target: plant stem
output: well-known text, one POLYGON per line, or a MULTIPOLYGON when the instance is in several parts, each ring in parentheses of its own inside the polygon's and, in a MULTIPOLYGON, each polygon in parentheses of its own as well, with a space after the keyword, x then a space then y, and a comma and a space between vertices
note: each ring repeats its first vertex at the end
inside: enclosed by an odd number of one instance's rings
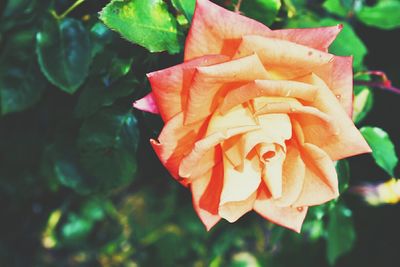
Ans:
POLYGON ((383 82, 379 82, 361 81, 354 81, 354 84, 357 85, 362 85, 379 88, 385 90, 395 93, 400 95, 400 89, 392 86, 390 85, 388 85, 383 82))
POLYGON ((234 6, 234 12, 236 13, 240 13, 240 8, 243 0, 238 0, 237 4, 234 6))
POLYGON ((354 81, 355 86, 356 85, 363 85, 373 87, 375 87, 395 93, 400 95, 400 89, 395 87, 393 87, 391 82, 383 71, 379 71, 374 70, 370 71, 366 71, 357 73, 354 76, 356 77, 362 75, 366 75, 379 77, 382 80, 377 82, 375 81, 371 81, 359 80, 354 81))
POLYGON ((50 13, 58 20, 60 20, 64 18, 77 7, 82 4, 86 0, 76 0, 71 6, 60 15, 58 15, 54 10, 50 13))

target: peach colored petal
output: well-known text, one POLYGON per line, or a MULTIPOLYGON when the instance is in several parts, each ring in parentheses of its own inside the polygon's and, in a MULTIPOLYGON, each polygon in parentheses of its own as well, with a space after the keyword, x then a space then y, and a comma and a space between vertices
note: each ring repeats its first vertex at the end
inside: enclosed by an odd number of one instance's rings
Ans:
POLYGON ((305 176, 305 165, 303 161, 297 148, 292 145, 288 145, 286 156, 285 160, 283 164, 282 185, 282 195, 279 199, 275 199, 274 202, 275 205, 281 207, 287 207, 293 204, 298 198, 302 190, 303 185, 305 176))
POLYGON ((258 117, 258 125, 262 128, 244 133, 233 140, 228 140, 221 145, 225 156, 229 159, 231 163, 237 170, 241 170, 243 167, 243 161, 256 146, 260 144, 269 145, 277 144, 284 148, 285 146, 285 141, 291 138, 292 129, 289 117, 285 114, 269 114, 258 117))
POLYGON ((283 178, 282 175, 283 169, 283 165, 285 158, 285 153, 282 149, 278 149, 274 148, 274 156, 269 159, 265 161, 263 169, 262 177, 270 192, 273 199, 278 198, 282 196, 282 182, 283 178))
POLYGON ((219 211, 219 215, 230 222, 233 222, 252 209, 257 190, 261 181, 260 172, 260 163, 257 157, 255 155, 251 160, 245 159, 243 171, 238 172, 226 157, 223 158, 224 170, 224 184, 221 195, 219 211))
POLYGON ((323 126, 327 128, 330 132, 334 134, 338 134, 339 132, 338 126, 335 118, 320 111, 317 108, 309 106, 304 106, 297 102, 274 102, 266 104, 255 112, 255 116, 259 116, 265 114, 274 114, 278 113, 291 114, 298 114, 304 120, 310 116, 320 119, 324 124, 323 126), (306 117, 305 119, 305 115, 309 115, 306 117))
POLYGON ((133 103, 133 107, 139 110, 156 114, 159 114, 159 111, 157 106, 155 102, 153 93, 151 92, 144 97, 138 100, 137 100, 133 103))
POLYGON ((188 98, 185 116, 185 124, 189 124, 204 119, 214 111, 218 103, 219 98, 222 97, 221 90, 224 84, 231 83, 248 82, 257 79, 266 79, 268 75, 256 54, 249 56, 223 63, 205 67, 198 67, 189 90, 189 98, 188 98))
MULTIPOLYGON (((198 138, 198 137, 202 123, 192 124, 188 126, 183 125, 183 113, 179 113, 167 122, 164 127, 158 138, 158 141, 154 140, 150 140, 152 146, 159 158, 163 165, 168 169, 172 176, 178 179, 179 175, 178 174, 179 166, 182 158, 190 152, 198 138)), ((185 181, 180 181, 185 183, 185 181)))
POLYGON ((189 86, 196 69, 195 67, 212 65, 218 63, 224 62, 228 59, 226 56, 218 55, 209 55, 177 65, 172 67, 147 74, 147 76, 151 84, 153 94, 155 101, 158 105, 159 110, 164 121, 167 121, 182 110, 186 103, 189 86))
POLYGON ((293 205, 294 207, 298 207, 318 205, 326 202, 338 197, 339 193, 338 188, 338 180, 336 170, 332 161, 327 153, 313 144, 306 143, 300 148, 302 158, 306 166, 305 177, 303 187, 299 197, 293 205))
POLYGON ((333 93, 319 77, 314 74, 306 76, 298 81, 307 82, 319 87, 318 93, 315 100, 310 104, 322 112, 335 119, 335 131, 332 133, 332 128, 326 127, 326 125, 321 124, 319 119, 314 118, 311 116, 299 116, 295 118, 301 125, 304 135, 304 139, 306 143, 311 143, 321 148, 330 156, 332 160, 337 160, 359 154, 364 153, 371 152, 371 150, 359 131, 354 124, 333 93))
POLYGON ((343 27, 340 23, 339 25, 326 27, 313 28, 295 29, 285 29, 273 30, 271 33, 271 37, 289 41, 302 45, 317 49, 322 51, 327 52, 330 45, 335 39, 342 29, 343 27))
POLYGON ((270 29, 261 23, 225 9, 207 0, 197 0, 191 27, 186 42, 184 55, 185 61, 198 57, 210 54, 220 54, 223 49, 225 40, 230 41, 228 40, 240 39, 243 35, 254 34, 261 34, 270 32, 270 29))
POLYGON ((235 54, 234 58, 238 58, 256 53, 267 70, 278 70, 282 75, 295 77, 309 73, 311 69, 316 69, 328 63, 333 59, 333 55, 305 46, 283 40, 253 35, 246 35, 248 36, 243 36, 242 41, 235 54))
POLYGON ((236 105, 244 103, 254 98, 262 96, 271 96, 290 97, 297 98, 308 101, 313 101, 317 90, 317 87, 304 83, 294 81, 280 80, 255 80, 255 81, 234 89, 228 92, 224 98, 222 103, 219 107, 219 111, 223 114, 236 105))
POLYGON ((213 210, 217 209, 214 206, 218 208, 219 202, 219 198, 222 187, 222 182, 221 184, 223 174, 221 171, 222 164, 217 165, 202 176, 195 179, 191 182, 190 186, 192 193, 192 199, 194 208, 203 223, 208 231, 222 218, 213 210))
POLYGON ((353 57, 343 57, 335 56, 332 62, 314 71, 327 85, 332 91, 334 95, 338 98, 339 102, 345 110, 350 117, 352 117, 353 91, 353 78, 352 65, 353 57))
POLYGON ((179 177, 192 177, 192 171, 195 167, 208 151, 212 149, 219 144, 225 140, 230 138, 235 135, 242 134, 246 132, 255 130, 259 128, 259 126, 238 126, 238 127, 226 129, 223 131, 216 132, 200 140, 196 141, 194 146, 190 153, 182 158, 179 168, 179 177))
POLYGON ((274 223, 282 226, 292 230, 299 233, 307 212, 307 207, 301 208, 283 207, 279 207, 275 205, 273 200, 267 199, 269 198, 262 194, 256 197, 258 198, 254 202, 253 209, 263 217, 268 220, 274 223))

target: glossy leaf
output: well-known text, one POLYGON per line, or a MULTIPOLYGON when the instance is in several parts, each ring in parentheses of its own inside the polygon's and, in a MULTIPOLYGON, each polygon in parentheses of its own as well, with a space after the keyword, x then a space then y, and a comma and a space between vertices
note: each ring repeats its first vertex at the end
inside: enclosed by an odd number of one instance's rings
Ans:
POLYGON ((184 15, 186 19, 190 22, 191 22, 193 15, 195 7, 196 0, 172 0, 172 3, 175 8, 184 15))
POLYGON ((256 20, 262 22, 267 25, 271 25, 274 21, 281 7, 281 0, 255 0, 253 1, 243 1, 240 9, 243 14, 256 20))
POLYGON ((44 22, 41 30, 36 34, 36 49, 40 66, 42 71, 49 81, 53 84, 69 94, 73 94, 82 84, 85 80, 92 60, 91 53, 91 46, 88 32, 80 21, 70 18, 66 18, 59 22, 55 19, 49 18, 44 22))
POLYGON ((339 257, 349 252, 353 247, 356 239, 356 235, 353 223, 352 212, 342 203, 338 203, 329 213, 329 219, 327 227, 327 259, 331 266, 333 266, 339 257))
POLYGON ((89 81, 83 88, 82 92, 79 97, 77 104, 75 108, 75 114, 79 117, 87 117, 92 115, 98 110, 102 107, 109 106, 111 105, 119 98, 130 95, 135 89, 137 85, 137 81, 132 78, 128 78, 117 82, 109 86, 105 86, 103 82, 99 79, 93 79, 89 81))
POLYGON ((400 1, 396 0, 379 0, 376 5, 370 7, 365 5, 363 7, 360 11, 356 13, 358 19, 366 25, 388 30, 400 27, 400 1))
POLYGON ((143 0, 133 0, 125 1, 113 0, 101 11, 100 18, 107 26, 118 32, 125 38, 132 42, 140 45, 146 48, 151 52, 156 52, 167 51, 172 54, 180 52, 179 36, 181 34, 178 32, 177 25, 175 18, 168 12, 166 4, 161 0, 155 0, 151 1, 143 0))
POLYGON ((137 170, 136 153, 139 137, 136 118, 129 112, 114 108, 109 108, 97 113, 85 121, 80 130, 78 140, 78 146, 80 153, 80 160, 84 169, 90 174, 101 180, 98 185, 102 188, 118 187, 126 185, 134 179, 137 170))
POLYGON ((370 146, 372 150, 372 155, 374 159, 378 166, 385 170, 389 175, 394 176, 394 170, 398 163, 398 159, 393 143, 390 138, 386 132, 380 128, 376 127, 362 127, 360 130, 362 134, 370 146))
POLYGON ((341 194, 349 187, 350 173, 350 168, 349 164, 347 160, 343 159, 335 162, 335 167, 338 175, 339 183, 339 191, 341 194))
POLYGON ((338 16, 345 17, 348 15, 351 10, 351 9, 353 6, 353 0, 349 0, 345 1, 341 0, 326 0, 323 5, 324 8, 329 12, 338 16))
POLYGON ((371 110, 373 106, 374 101, 373 92, 370 88, 367 87, 355 86, 354 89, 353 113, 353 120, 356 124, 362 122, 362 121, 368 114, 371 110))

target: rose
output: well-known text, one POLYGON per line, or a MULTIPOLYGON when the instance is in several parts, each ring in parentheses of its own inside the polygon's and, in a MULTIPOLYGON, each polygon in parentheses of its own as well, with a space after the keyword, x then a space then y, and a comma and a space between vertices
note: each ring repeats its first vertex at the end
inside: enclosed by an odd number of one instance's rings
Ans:
POLYGON ((208 230, 222 218, 233 222, 250 210, 254 210, 270 221, 299 232, 308 207, 326 202, 338 196, 338 180, 333 161, 371 150, 350 118, 352 107, 352 58, 335 56, 327 52, 327 48, 341 30, 341 26, 306 29, 271 30, 258 22, 224 9, 206 0, 197 0, 193 21, 185 44, 184 63, 148 74, 153 92, 135 103, 136 108, 160 113, 166 124, 157 140, 150 141, 160 160, 175 178, 192 191, 194 208, 208 230))

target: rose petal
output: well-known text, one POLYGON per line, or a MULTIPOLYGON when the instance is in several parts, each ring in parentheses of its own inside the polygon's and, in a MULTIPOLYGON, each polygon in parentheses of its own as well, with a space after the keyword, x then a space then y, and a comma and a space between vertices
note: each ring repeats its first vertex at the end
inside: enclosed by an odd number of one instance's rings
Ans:
POLYGON ((210 54, 220 54, 222 51, 224 46, 232 46, 232 44, 226 45, 224 43, 225 41, 230 42, 235 39, 239 39, 244 35, 269 33, 270 29, 261 23, 225 9, 207 0, 197 0, 191 27, 186 40, 184 56, 185 61, 198 57, 210 54))
POLYGON ((219 107, 219 111, 223 114, 235 106, 246 102, 254 98, 262 96, 272 96, 289 97, 298 98, 303 100, 310 101, 314 100, 315 95, 318 88, 314 86, 304 83, 294 81, 276 80, 257 80, 247 84, 238 88, 236 88, 228 92, 224 98, 222 103, 219 107))
POLYGON ((242 36, 242 41, 236 52, 235 59, 255 53, 257 54, 263 64, 269 72, 277 72, 284 77, 294 78, 294 77, 306 74, 310 72, 310 70, 317 69, 333 60, 333 55, 305 46, 283 40, 252 35, 242 36))
POLYGON ((271 33, 271 37, 289 41, 302 45, 317 49, 322 51, 327 52, 330 45, 335 39, 344 26, 340 24, 335 26, 314 28, 294 29, 287 29, 273 30, 271 33))
POLYGON ((153 93, 151 92, 144 97, 138 100, 137 100, 133 103, 133 107, 142 111, 148 112, 156 114, 159 114, 159 111, 154 99, 153 93))
POLYGON ((302 190, 303 185, 305 176, 305 165, 301 157, 299 152, 296 147, 292 144, 288 146, 285 160, 283 164, 282 185, 282 196, 278 199, 274 200, 274 205, 281 207, 287 207, 293 204, 298 198, 302 190))
POLYGON ((352 117, 353 103, 353 82, 352 61, 353 61, 352 57, 343 57, 335 56, 332 62, 314 71, 327 85, 333 93, 337 98, 339 102, 350 117, 352 117))
MULTIPOLYGON (((183 113, 179 113, 167 122, 164 127, 158 138, 158 142, 155 140, 150 140, 152 146, 162 163, 169 171, 173 177, 178 178, 179 166, 183 157, 191 151, 199 135, 202 123, 192 124, 187 126, 183 125, 183 113)), ((188 181, 181 180, 185 185, 188 181)))
POLYGON ((310 104, 322 112, 335 119, 335 130, 333 133, 331 128, 320 123, 320 120, 310 116, 299 116, 296 118, 301 125, 304 133, 304 138, 306 143, 311 143, 321 148, 329 155, 332 160, 337 160, 359 154, 371 152, 371 150, 359 131, 354 124, 333 93, 319 77, 314 74, 312 75, 306 76, 298 81, 309 82, 309 83, 319 87, 315 100, 310 104))
POLYGON ((263 180, 267 186, 270 192, 273 199, 278 198, 282 196, 282 179, 283 165, 285 158, 285 152, 281 149, 275 149, 275 155, 270 159, 264 163, 263 175, 262 176, 263 180))
POLYGON ((333 163, 328 154, 323 151, 323 150, 312 144, 305 143, 300 149, 301 151, 301 156, 306 166, 305 177, 303 187, 299 197, 293 205, 294 207, 298 207, 318 205, 326 202, 338 197, 339 193, 338 188, 338 180, 336 170, 333 163))
POLYGON ((180 164, 179 169, 179 176, 184 177, 189 177, 193 176, 192 171, 195 167, 208 151, 212 149, 217 145, 225 140, 230 138, 235 135, 242 134, 246 132, 255 130, 259 128, 258 126, 237 126, 239 127, 231 128, 227 129, 222 132, 216 132, 196 142, 192 150, 188 155, 183 157, 180 164))
POLYGON ((307 207, 301 208, 283 207, 279 207, 275 205, 273 200, 268 199, 264 194, 260 194, 254 202, 253 209, 262 216, 268 220, 274 223, 282 226, 292 230, 296 232, 300 233, 301 227, 306 215, 307 211, 307 207))
POLYGON ((177 65, 172 67, 147 74, 147 76, 151 84, 153 95, 158 105, 159 110, 164 121, 167 121, 180 112, 181 112, 186 104, 188 92, 187 91, 197 67, 202 66, 207 66, 226 61, 228 59, 226 56, 218 55, 209 55, 177 65))
POLYGON ((235 221, 247 212, 251 210, 255 198, 255 194, 261 181, 260 172, 260 164, 258 159, 255 155, 251 160, 245 159, 243 171, 239 173, 225 156, 223 160, 224 168, 224 186, 222 190, 221 195, 219 211, 219 215, 230 222, 234 222, 235 221))
POLYGON ((185 124, 189 124, 201 120, 205 118, 214 111, 218 102, 217 102, 222 95, 219 94, 223 85, 227 83, 231 83, 248 82, 257 79, 266 79, 268 75, 256 54, 227 62, 206 67, 199 67, 193 78, 193 81, 189 90, 189 96, 186 109, 185 118, 185 124))
POLYGON ((220 219, 220 216, 214 212, 215 208, 215 204, 218 208, 220 194, 222 187, 221 181, 223 181, 222 164, 217 165, 202 176, 195 179, 191 182, 190 186, 192 193, 193 206, 199 217, 205 226, 208 232, 220 219))

